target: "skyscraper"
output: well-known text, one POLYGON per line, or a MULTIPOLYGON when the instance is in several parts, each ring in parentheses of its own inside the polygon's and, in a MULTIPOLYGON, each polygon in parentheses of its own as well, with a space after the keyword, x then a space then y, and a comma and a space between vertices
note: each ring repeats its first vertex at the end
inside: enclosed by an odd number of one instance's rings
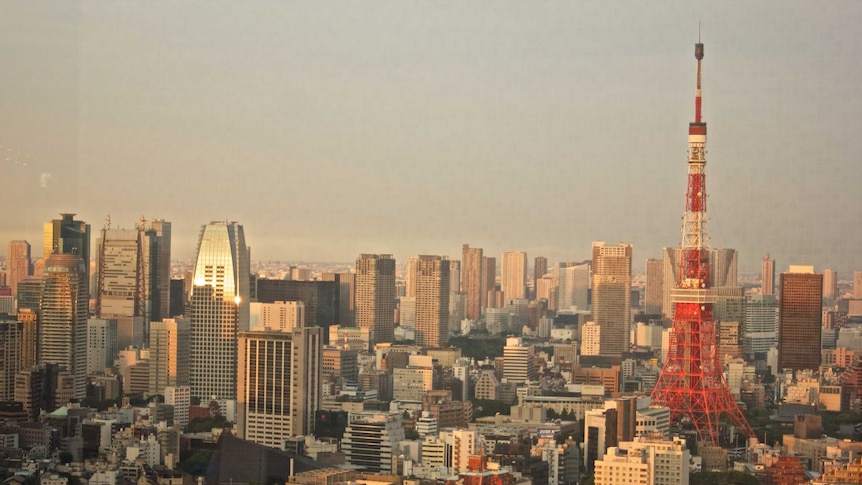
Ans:
POLYGON ((136 229, 122 230, 103 228, 97 241, 96 268, 96 311, 99 316, 142 317, 145 331, 150 321, 158 321, 169 316, 170 310, 170 269, 171 223, 163 220, 141 220, 136 229))
POLYGON ((766 295, 775 295, 775 290, 774 284, 775 282, 775 261, 771 259, 769 253, 767 253, 762 260, 762 275, 761 294, 766 295))
POLYGON ((496 308, 495 297, 493 295, 496 290, 496 274, 497 269, 495 257, 483 257, 482 260, 481 286, 482 296, 482 307, 483 309, 491 307, 496 308))
POLYGON ((646 266, 645 299, 644 309, 646 314, 651 315, 660 315, 662 312, 662 306, 664 282, 663 269, 663 261, 658 259, 646 259, 646 266))
POLYGON ((854 274, 854 287, 853 285, 854 291, 854 299, 862 299, 862 271, 855 271, 854 274))
POLYGON ((4 317, 0 317, 0 401, 14 401, 15 379, 20 369, 22 348, 23 330, 23 324, 12 319, 4 317))
POLYGON ((78 255, 84 263, 86 277, 85 281, 89 284, 90 244, 90 225, 82 221, 74 220, 75 214, 63 213, 60 218, 44 223, 43 256, 46 266, 48 257, 53 253, 78 255))
POLYGON ((198 254, 195 266, 190 304, 191 310, 190 341, 190 384, 192 397, 207 398, 214 394, 221 399, 236 399, 237 333, 248 329, 249 320, 250 270, 249 255, 245 240, 243 226, 235 222, 216 221, 202 226, 198 246, 198 254))
POLYGON ((534 346, 524 343, 520 337, 508 337, 504 348, 503 367, 503 375, 509 382, 520 383, 527 383, 537 379, 537 375, 534 362, 534 346))
POLYGON ((290 437, 312 434, 314 422, 314 413, 321 405, 322 329, 317 327, 301 327, 288 331, 240 332, 239 337, 238 403, 238 423, 239 437, 254 442, 283 450, 285 440, 290 437))
POLYGON ((87 331, 88 309, 87 274, 83 260, 76 254, 55 254, 50 255, 46 261, 43 277, 40 308, 39 354, 38 358, 39 364, 56 364, 66 369, 74 379, 74 397, 81 399, 86 398, 87 356, 87 331))
POLYGON ((483 257, 481 248, 470 248, 468 244, 463 244, 462 251, 461 288, 466 296, 465 317, 470 320, 478 321, 480 317, 484 299, 482 280, 483 257))
POLYGON ((505 251, 502 255, 501 280, 501 290, 507 300, 527 298, 526 286, 527 266, 527 253, 523 251, 505 251))
POLYGON ((415 281, 415 313, 416 343, 421 346, 430 347, 445 347, 448 343, 449 295, 450 272, 449 261, 438 256, 432 256, 422 255, 417 258, 414 266, 413 281, 415 281))
POLYGON ((630 350, 631 304, 631 277, 632 243, 623 243, 616 245, 607 245, 603 242, 593 242, 592 250, 593 254, 592 265, 593 276, 592 281, 593 294, 592 301, 592 319, 601 328, 600 333, 601 340, 600 347, 601 354, 618 356, 630 350))
POLYGON ((533 277, 534 291, 536 287, 536 282, 544 276, 548 271, 548 258, 541 256, 534 258, 534 279, 533 277))
MULTIPOLYGON (((774 295, 760 295, 747 296, 744 308, 744 326, 743 349, 744 354, 749 357, 757 353, 765 353, 775 346, 777 339, 778 307, 778 303, 774 295)), ((777 368, 773 370, 774 374, 778 372, 777 368)))
POLYGON ((6 266, 7 268, 7 285, 11 288, 13 296, 17 297, 18 293, 17 288, 19 282, 32 273, 31 252, 30 244, 26 241, 22 240, 13 240, 8 245, 6 266))
POLYGON ((734 249, 728 249, 714 248, 709 250, 710 254, 711 287, 732 287, 737 286, 737 251, 734 249))
POLYGON ((570 262, 560 263, 558 269, 558 281, 556 305, 558 310, 568 310, 572 307, 576 307, 581 310, 587 310, 589 302, 589 293, 591 270, 591 261, 585 261, 580 263, 570 262))
POLYGON ((406 285, 405 296, 409 298, 415 298, 416 294, 416 267, 418 263, 419 256, 413 256, 408 259, 406 266, 406 271, 405 275, 406 285))
POLYGON ((778 335, 778 372, 788 369, 795 371, 804 369, 818 370, 821 362, 821 342, 822 308, 821 304, 823 275, 814 273, 814 266, 790 266, 789 272, 780 274, 779 326, 778 335))
POLYGON ((369 329, 372 345, 381 342, 392 342, 394 338, 395 282, 395 259, 389 254, 361 254, 356 261, 355 291, 356 295, 355 311, 357 327, 369 329))
POLYGON ((150 335, 149 394, 165 394, 165 387, 189 386, 189 346, 190 320, 185 318, 175 319, 167 318, 161 321, 151 323, 150 335))
POLYGON ((835 299, 838 295, 837 284, 838 276, 836 271, 831 269, 825 269, 823 273, 823 299, 835 299))

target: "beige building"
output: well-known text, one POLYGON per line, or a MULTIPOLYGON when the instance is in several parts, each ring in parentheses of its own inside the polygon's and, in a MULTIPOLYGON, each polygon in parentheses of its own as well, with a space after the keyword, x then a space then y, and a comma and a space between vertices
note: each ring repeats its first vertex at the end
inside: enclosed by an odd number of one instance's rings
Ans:
POLYGON ((646 275, 644 305, 644 312, 649 315, 660 315, 662 312, 662 306, 664 282, 663 272, 664 266, 663 261, 659 259, 646 259, 646 275))
POLYGON ((482 277, 483 271, 483 255, 482 248, 470 248, 468 244, 464 244, 462 248, 461 281, 461 290, 466 296, 465 315, 467 319, 477 321, 480 319, 483 306, 485 292, 482 277))
POLYGON ((523 251, 506 251, 502 253, 501 268, 501 290, 506 300, 527 298, 526 286, 527 268, 527 253, 523 251))
POLYGON ((287 332, 243 332, 239 333, 238 384, 238 435, 243 439, 275 448, 284 449, 285 438, 309 434, 313 431, 314 413, 321 405, 322 329, 315 327, 303 327, 287 332))
POLYGON ((17 297, 17 286, 19 282, 32 273, 31 252, 30 244, 26 241, 22 240, 15 240, 8 243, 6 264, 7 280, 6 284, 11 288, 13 296, 17 297))
POLYGON ((188 386, 190 377, 189 368, 189 352, 190 320, 185 318, 167 319, 157 322, 152 322, 150 328, 150 335, 149 394, 165 394, 165 387, 188 386))
POLYGON ((294 328, 305 326, 305 303, 301 301, 279 301, 272 303, 266 303, 254 302, 250 303, 250 329, 253 331, 264 331, 268 329, 280 331, 290 331, 294 328))
POLYGON ((600 337, 600 351, 602 355, 617 356, 630 351, 631 309, 631 279, 632 243, 623 243, 616 245, 607 245, 603 242, 594 242, 592 249, 593 253, 592 270, 592 320, 601 328, 600 337))
POLYGON ((449 261, 439 256, 428 256, 424 255, 418 257, 414 265, 413 279, 415 287, 415 300, 416 344, 425 347, 443 347, 448 344, 449 304, 449 286, 450 280, 449 261))

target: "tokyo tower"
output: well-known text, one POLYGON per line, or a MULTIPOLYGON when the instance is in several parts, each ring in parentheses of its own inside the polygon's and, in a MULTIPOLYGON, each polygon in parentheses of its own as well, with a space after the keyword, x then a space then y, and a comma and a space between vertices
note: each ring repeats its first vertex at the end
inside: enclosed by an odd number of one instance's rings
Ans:
POLYGON ((723 416, 748 438, 754 434, 731 394, 723 374, 721 361, 717 346, 713 307, 716 297, 715 290, 710 288, 709 254, 706 227, 706 136, 707 128, 701 117, 701 62, 703 58, 703 45, 698 38, 695 48, 697 72, 694 122, 689 124, 688 180, 677 285, 670 293, 675 310, 668 351, 661 373, 651 396, 653 403, 666 406, 671 410, 671 423, 690 421, 701 440, 719 446, 719 422, 723 416))

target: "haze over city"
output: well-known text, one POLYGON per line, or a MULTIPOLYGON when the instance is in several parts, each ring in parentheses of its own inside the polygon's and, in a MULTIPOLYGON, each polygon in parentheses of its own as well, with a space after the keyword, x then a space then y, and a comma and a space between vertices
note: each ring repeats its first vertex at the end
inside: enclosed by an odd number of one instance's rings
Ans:
POLYGON ((109 213, 116 227, 130 227, 143 215, 172 221, 174 258, 193 258, 200 225, 213 219, 242 222, 254 259, 351 261, 362 252, 393 253, 400 262, 415 254, 459 254, 462 242, 482 247, 490 255, 517 248, 554 260, 588 258, 592 240, 633 242, 637 269, 646 258, 660 258, 662 247, 679 245, 686 167, 686 129, 693 116, 694 78, 691 49, 701 21, 708 62, 704 71, 704 116, 710 127, 708 182, 711 246, 738 249, 740 271, 756 271, 766 251, 783 267, 797 263, 837 269, 842 277, 862 267, 859 245, 862 207, 857 201, 862 104, 854 89, 862 83, 862 67, 856 60, 862 4, 850 3, 750 2, 548 3, 499 2, 494 4, 373 2, 208 3, 2 3, 0 42, 5 66, 0 72, 0 175, 4 181, 0 240, 28 239, 40 255, 42 223, 69 211, 98 228, 109 213))

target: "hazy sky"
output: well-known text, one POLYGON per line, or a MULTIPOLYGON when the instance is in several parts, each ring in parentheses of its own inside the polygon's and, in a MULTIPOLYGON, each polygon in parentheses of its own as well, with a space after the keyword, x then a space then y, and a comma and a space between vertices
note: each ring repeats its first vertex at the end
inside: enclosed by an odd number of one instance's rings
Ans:
POLYGON ((789 264, 813 264, 817 268, 862 269, 862 167, 862 64, 860 60, 862 1, 578 2, 408 2, 399 0, 335 2, 0 2, 0 181, 0 241, 25 237, 41 252, 41 224, 63 212, 75 212, 98 230, 109 213, 115 226, 130 228, 141 215, 172 220, 175 257, 192 257, 200 225, 212 219, 241 221, 254 259, 350 261, 362 252, 393 253, 401 260, 416 254, 446 254, 459 259, 463 242, 494 255, 514 248, 555 260, 589 258, 591 240, 634 242, 636 266, 679 243, 686 179, 687 124, 692 118, 698 20, 704 22, 704 116, 710 127, 707 159, 711 245, 739 249, 741 271, 758 270, 761 256, 769 250, 781 270, 789 264))

